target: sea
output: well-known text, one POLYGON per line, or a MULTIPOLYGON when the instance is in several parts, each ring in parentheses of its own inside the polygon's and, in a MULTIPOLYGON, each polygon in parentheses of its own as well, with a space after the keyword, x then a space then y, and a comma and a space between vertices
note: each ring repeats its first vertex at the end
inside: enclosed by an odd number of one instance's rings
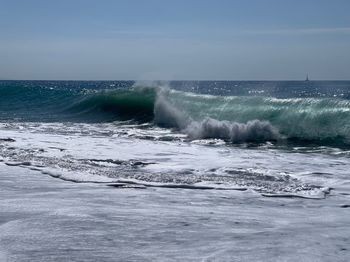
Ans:
MULTIPOLYGON (((21 226, 9 227, 0 236, 0 256, 15 261, 29 261, 41 254, 49 261, 59 261, 64 258, 73 261, 146 261, 162 260, 167 255, 170 261, 230 261, 274 261, 293 261, 297 258, 302 261, 349 261, 349 240, 350 173, 350 81, 0 81, 0 173, 7 182, 2 182, 3 195, 0 205, 7 222, 22 219, 21 226), (33 220, 23 229, 29 211, 14 211, 14 207, 27 200, 26 208, 33 210, 45 204, 35 205, 39 192, 46 192, 45 187, 54 188, 63 186, 83 192, 64 196, 80 200, 74 204, 60 212, 83 222, 100 207, 90 202, 88 211, 80 211, 90 201, 101 199, 113 212, 105 213, 105 218, 118 213, 115 208, 121 208, 131 201, 133 208, 151 208, 132 225, 125 225, 127 230, 140 238, 139 226, 149 233, 156 228, 170 231, 184 227, 192 228, 173 242, 156 235, 125 253, 119 252, 101 238, 104 233, 113 238, 123 238, 124 248, 132 246, 135 240, 128 234, 129 246, 122 231, 111 233, 108 226, 100 228, 94 240, 88 238, 84 243, 90 245, 88 250, 77 249, 69 256, 57 247, 57 239, 81 243, 67 231, 64 235, 57 226, 55 241, 44 234, 51 229, 46 228, 33 234, 33 220), (215 218, 215 223, 210 219, 193 222, 203 210, 215 218), (42 243, 35 246, 16 242, 27 231, 28 241, 42 243), (158 222, 149 217, 154 209, 165 218, 158 222), (110 253, 95 248, 94 241, 103 247, 108 246, 110 253), (161 249, 149 249, 154 240, 161 249), (117 200, 111 196, 112 192, 121 192, 117 200), (277 218, 278 222, 266 225, 267 221, 277 218), (24 197, 14 204, 11 198, 24 197), (165 221, 173 221, 165 226, 158 226, 165 221), (271 235, 282 242, 274 243, 271 235), (37 179, 40 186, 31 183, 37 179), (242 230, 232 232, 236 226, 242 230), (39 242, 41 233, 45 241, 39 242), (245 237, 255 235, 248 241, 245 237), (277 252, 270 248, 275 245, 277 252), (310 249, 302 251, 306 245, 310 249)), ((91 232, 77 223, 69 227, 73 232, 91 232)), ((51 211, 68 202, 57 204, 58 196, 47 209, 51 211)), ((55 221, 51 213, 42 222, 55 221)), ((124 213, 126 219, 131 219, 136 214, 124 213)))

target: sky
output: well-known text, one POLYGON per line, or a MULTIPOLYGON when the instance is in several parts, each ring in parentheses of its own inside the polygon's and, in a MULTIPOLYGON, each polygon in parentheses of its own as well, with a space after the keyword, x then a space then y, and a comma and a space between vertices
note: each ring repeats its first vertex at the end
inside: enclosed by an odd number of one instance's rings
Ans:
POLYGON ((311 80, 350 80, 350 0, 58 0, 0 0, 0 79, 90 80, 299 80, 303 80, 308 73, 311 80))

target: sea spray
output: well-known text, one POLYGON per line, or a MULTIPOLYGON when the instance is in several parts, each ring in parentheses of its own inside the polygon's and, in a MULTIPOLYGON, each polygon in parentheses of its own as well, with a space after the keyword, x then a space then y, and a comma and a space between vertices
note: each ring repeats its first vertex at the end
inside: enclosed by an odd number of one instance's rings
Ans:
POLYGON ((190 117, 184 112, 179 109, 169 102, 167 98, 169 94, 170 90, 165 88, 158 91, 156 100, 154 108, 154 122, 158 125, 166 127, 173 127, 178 128, 181 130, 187 127, 192 121, 190 117))

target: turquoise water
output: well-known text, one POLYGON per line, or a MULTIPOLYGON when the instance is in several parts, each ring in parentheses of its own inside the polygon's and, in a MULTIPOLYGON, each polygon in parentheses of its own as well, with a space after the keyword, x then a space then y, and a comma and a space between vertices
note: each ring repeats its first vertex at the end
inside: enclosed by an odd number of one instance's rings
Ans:
POLYGON ((217 138, 232 142, 277 141, 285 143, 304 143, 342 147, 347 147, 350 143, 350 81, 284 81, 280 82, 194 81, 160 82, 136 83, 131 81, 0 81, 0 121, 35 122, 64 122, 101 123, 119 121, 129 121, 137 123, 147 123, 181 131, 191 138, 217 138))

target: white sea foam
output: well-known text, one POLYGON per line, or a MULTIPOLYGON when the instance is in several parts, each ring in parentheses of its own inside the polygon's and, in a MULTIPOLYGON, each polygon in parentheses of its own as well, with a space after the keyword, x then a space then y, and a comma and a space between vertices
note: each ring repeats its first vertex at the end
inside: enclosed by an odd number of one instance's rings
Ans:
POLYGON ((269 122, 256 120, 252 121, 249 121, 245 124, 235 122, 223 121, 219 121, 211 118, 207 118, 200 122, 194 121, 192 122, 183 130, 188 134, 190 138, 194 139, 207 138, 218 138, 231 141, 235 143, 251 141, 261 141, 276 140, 279 138, 279 134, 276 128, 273 127, 269 122))
MULTIPOLYGON (((166 141, 159 139, 138 139, 135 126, 119 126, 95 124, 84 124, 85 132, 81 133, 81 125, 67 127, 63 124, 48 124, 27 123, 25 128, 32 131, 24 133, 16 127, 1 129, 2 137, 11 137, 14 141, 5 141, 1 143, 0 155, 9 166, 14 166, 41 171, 45 174, 64 180, 79 182, 110 183, 126 183, 131 182, 147 186, 202 188, 231 189, 241 188, 252 189, 265 194, 314 197, 325 196, 322 188, 342 184, 348 173, 348 159, 339 157, 333 159, 326 156, 312 154, 289 154, 264 148, 252 150, 236 147, 214 146, 206 146, 199 143, 189 143, 180 139, 173 141, 166 141), (307 181, 304 172, 308 170, 313 173, 317 172, 330 173, 336 173, 337 181, 328 176, 321 180, 319 176, 307 175, 307 181), (108 131, 109 135, 101 135, 102 131, 108 131), (130 132, 130 137, 124 134, 130 132), (117 131, 121 129, 121 136, 117 131)), ((143 136, 152 136, 154 132, 153 127, 149 129, 141 129, 143 136)), ((156 136, 161 135, 156 131, 156 136)))

